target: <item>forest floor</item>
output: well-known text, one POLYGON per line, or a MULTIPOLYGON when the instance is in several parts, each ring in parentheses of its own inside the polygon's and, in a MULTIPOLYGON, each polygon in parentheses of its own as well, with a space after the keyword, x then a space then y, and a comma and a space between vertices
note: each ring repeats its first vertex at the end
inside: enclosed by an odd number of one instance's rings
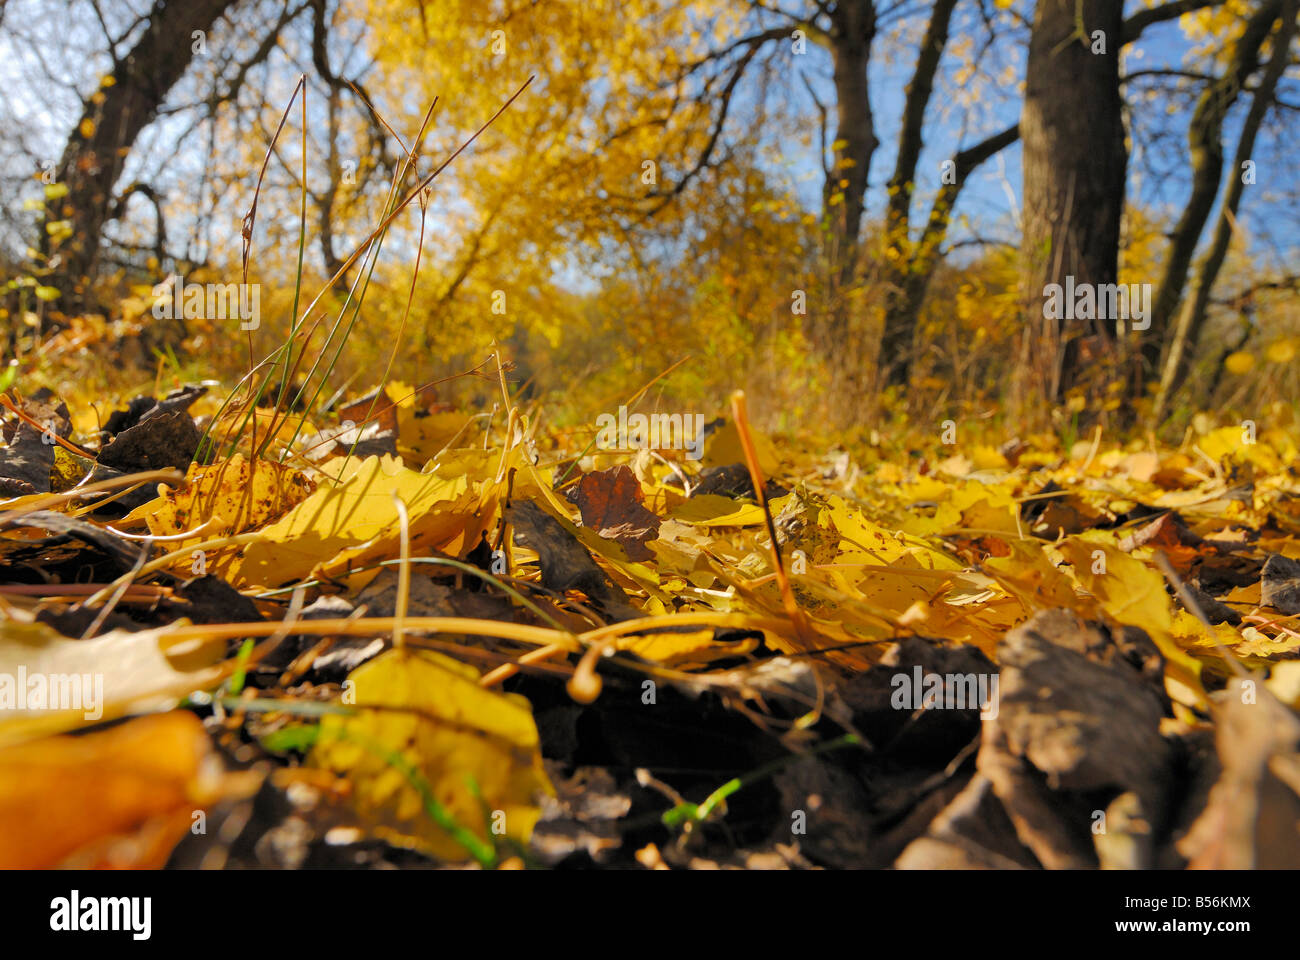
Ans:
POLYGON ((102 421, 88 406, 19 384, 6 393, 0 459, 0 863, 6 866, 353 867, 1069 867, 1300 866, 1300 454, 1294 429, 1255 432, 1252 425, 1193 431, 1179 448, 1090 437, 1065 449, 1051 436, 969 441, 958 432, 910 447, 822 447, 760 436, 736 399, 695 446, 688 431, 645 450, 634 435, 612 450, 585 434, 549 432, 503 397, 509 415, 452 410, 393 382, 324 416, 221 402, 200 387, 137 398, 102 421))

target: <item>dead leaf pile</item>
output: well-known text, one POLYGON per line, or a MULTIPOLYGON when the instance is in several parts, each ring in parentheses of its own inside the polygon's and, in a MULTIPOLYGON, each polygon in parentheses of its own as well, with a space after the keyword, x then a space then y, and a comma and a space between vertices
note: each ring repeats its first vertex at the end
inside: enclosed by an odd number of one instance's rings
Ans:
POLYGON ((325 417, 233 402, 198 420, 190 414, 204 387, 136 399, 88 433, 49 391, 6 396, 0 464, 0 802, 0 865, 354 865, 1087 867, 1298 866, 1300 692, 1300 449, 1287 432, 1207 431, 1176 448, 1088 443, 1063 452, 1051 437, 944 447, 912 459, 868 445, 849 451, 763 437, 735 418, 712 423, 701 462, 681 450, 593 452, 588 436, 541 429, 535 415, 506 403, 507 417, 462 414, 392 382, 325 417), (103 799, 90 811, 66 798, 94 789, 103 799), (224 828, 180 830, 198 811, 224 828))

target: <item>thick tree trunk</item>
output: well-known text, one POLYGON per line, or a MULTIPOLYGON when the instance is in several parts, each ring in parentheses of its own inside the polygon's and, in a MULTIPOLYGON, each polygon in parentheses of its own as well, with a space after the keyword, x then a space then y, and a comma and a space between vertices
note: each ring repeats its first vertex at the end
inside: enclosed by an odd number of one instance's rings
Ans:
POLYGON ((1074 284, 1115 284, 1127 159, 1117 67, 1122 33, 1122 0, 1039 0, 1032 29, 1020 132, 1023 139, 1025 293, 1027 308, 1027 349, 1020 364, 1033 378, 1020 389, 1024 403, 1058 402, 1078 380, 1085 356, 1106 357, 1114 349, 1113 326, 1110 320, 1048 320, 1043 313, 1045 286, 1074 277, 1074 284))
POLYGON ((837 114, 836 144, 829 188, 826 193, 829 201, 827 219, 833 226, 831 260, 837 281, 842 291, 851 286, 856 278, 860 231, 871 160, 877 145, 869 89, 868 68, 875 31, 875 12, 872 0, 844 0, 833 7, 831 47, 837 114))
POLYGON ((854 418, 865 408, 869 379, 864 360, 871 355, 861 308, 859 275, 860 237, 871 161, 877 146, 871 103, 868 70, 875 30, 874 0, 841 0, 830 9, 831 26, 827 39, 832 60, 836 102, 836 126, 831 167, 826 172, 823 218, 826 230, 826 258, 830 299, 830 308, 813 323, 811 331, 818 351, 827 359, 831 383, 828 388, 844 399, 845 413, 854 418))
POLYGON ((194 31, 208 32, 220 15, 237 0, 186 0, 155 4, 147 27, 131 51, 113 68, 111 86, 101 87, 102 102, 86 101, 81 120, 68 138, 57 172, 57 180, 68 188, 67 196, 50 204, 47 220, 69 220, 73 232, 59 248, 51 282, 64 292, 59 307, 66 313, 89 305, 102 231, 114 208, 113 188, 138 135, 154 118, 165 97, 195 58, 194 31))

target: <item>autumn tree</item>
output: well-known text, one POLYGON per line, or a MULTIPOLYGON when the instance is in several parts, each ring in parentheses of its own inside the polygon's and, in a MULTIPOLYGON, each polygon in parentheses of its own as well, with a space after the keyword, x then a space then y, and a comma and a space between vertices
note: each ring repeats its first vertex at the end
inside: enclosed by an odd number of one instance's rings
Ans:
MULTIPOLYGON (((841 360, 845 366, 858 372, 879 363, 885 382, 906 382, 917 315, 930 277, 941 257, 952 211, 973 170, 1017 138, 1014 124, 953 153, 927 216, 918 225, 912 218, 925 121, 958 0, 942 0, 921 6, 860 0, 809 3, 793 8, 750 0, 736 5, 745 11, 747 28, 687 63, 674 83, 701 75, 718 80, 701 84, 687 95, 709 107, 713 133, 672 192, 677 193, 719 151, 719 138, 745 72, 765 64, 762 53, 780 53, 787 78, 795 69, 794 60, 810 43, 820 48, 831 62, 831 98, 827 101, 800 70, 821 126, 824 177, 822 218, 828 282, 826 301, 811 319, 809 330, 824 356, 841 360), (881 35, 918 14, 929 15, 906 94, 903 119, 898 129, 894 171, 889 179, 884 248, 871 272, 885 290, 883 339, 865 343, 852 339, 851 328, 866 276, 865 263, 877 255, 866 251, 863 237, 872 160, 881 142, 875 123, 869 70, 881 35)), ((1000 40, 989 11, 983 11, 987 47, 1000 40)), ((848 389, 867 385, 861 376, 848 389)))
MULTIPOLYGON (((1023 116, 1025 221, 1022 248, 1030 323, 1021 358, 1022 371, 1032 370, 1031 357, 1046 359, 1046 368, 1028 396, 1058 401, 1087 374, 1094 392, 1106 379, 1115 388, 1127 349, 1126 318, 1096 316, 1090 321, 1040 321, 1041 295, 1049 283, 1105 285, 1116 282, 1119 227, 1126 199, 1127 138, 1121 89, 1132 79, 1152 74, 1201 79, 1195 72, 1165 69, 1133 70, 1121 77, 1114 52, 1138 40, 1148 27, 1189 14, 1242 24, 1240 36, 1225 48, 1228 64, 1223 75, 1204 84, 1189 126, 1190 195, 1173 230, 1151 310, 1150 329, 1137 338, 1137 370, 1129 379, 1130 390, 1139 392, 1156 372, 1162 355, 1166 358, 1159 406, 1184 375, 1187 354, 1204 319, 1208 295, 1225 252, 1242 184, 1231 186, 1224 201, 1220 233, 1206 255, 1180 331, 1175 335, 1171 319, 1180 300, 1198 239, 1218 196, 1224 164, 1221 142, 1224 116, 1259 69, 1259 50, 1268 39, 1286 51, 1294 34, 1294 11, 1280 19, 1290 26, 1272 31, 1281 11, 1281 0, 1264 0, 1254 11, 1214 13, 1220 0, 1179 0, 1143 9, 1120 22, 1120 5, 1112 0, 1078 4, 1063 1, 1038 4, 1031 38, 1023 116)), ((1286 54, 1257 85, 1239 143, 1238 156, 1244 163, 1287 60, 1286 54)), ((1119 400, 1113 395, 1104 404, 1113 407, 1119 400)))

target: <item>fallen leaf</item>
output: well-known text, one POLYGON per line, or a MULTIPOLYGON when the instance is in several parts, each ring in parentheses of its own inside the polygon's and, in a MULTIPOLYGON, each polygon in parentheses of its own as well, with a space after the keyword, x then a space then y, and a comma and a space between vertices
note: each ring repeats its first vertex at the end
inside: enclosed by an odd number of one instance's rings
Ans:
POLYGON ((421 848, 447 861, 467 860, 467 849, 431 817, 421 788, 412 782, 412 771, 427 784, 428 794, 455 822, 489 846, 495 834, 525 846, 541 811, 536 802, 540 794, 555 794, 542 765, 537 729, 527 699, 482 688, 477 670, 435 652, 392 650, 357 668, 349 677, 358 713, 352 716, 326 715, 308 762, 351 778, 356 809, 377 835, 396 843, 421 848))
POLYGON ((177 711, 136 719, 104 731, 76 737, 59 736, 0 749, 0 862, 6 869, 93 868, 161 868, 176 843, 190 830, 203 810, 225 796, 250 793, 254 777, 225 775, 201 722, 191 712, 177 711))
POLYGON ((170 636, 176 625, 135 632, 116 629, 87 640, 72 640, 43 623, 23 623, 0 620, 0 744, 18 742, 38 735, 61 732, 135 712, 148 711, 171 705, 176 699, 214 684, 223 672, 214 665, 225 655, 225 641, 177 641, 170 636))
POLYGON ((348 459, 336 484, 327 481, 285 515, 262 530, 262 539, 245 547, 241 561, 232 566, 231 579, 238 584, 275 585, 311 576, 336 576, 374 560, 394 557, 400 537, 400 520, 393 496, 400 495, 408 514, 411 551, 442 550, 453 554, 474 546, 489 519, 475 510, 477 498, 468 478, 446 479, 436 475, 416 473, 392 458, 371 457, 364 460, 348 459))
POLYGON ((595 530, 600 536, 622 543, 630 560, 649 560, 653 556, 645 542, 657 538, 661 520, 643 506, 644 496, 639 482, 629 467, 620 465, 611 469, 584 474, 577 484, 566 491, 566 495, 579 509, 584 527, 595 530))
MULTIPOLYGON (((204 523, 204 529, 193 540, 205 540, 255 529, 274 520, 307 497, 313 490, 313 484, 297 471, 269 460, 249 461, 240 453, 229 459, 208 465, 190 464, 185 485, 177 490, 160 483, 158 496, 134 510, 125 520, 143 519, 154 536, 175 537, 204 523)), ((179 549, 190 540, 182 539, 171 544, 171 549, 179 549)))

